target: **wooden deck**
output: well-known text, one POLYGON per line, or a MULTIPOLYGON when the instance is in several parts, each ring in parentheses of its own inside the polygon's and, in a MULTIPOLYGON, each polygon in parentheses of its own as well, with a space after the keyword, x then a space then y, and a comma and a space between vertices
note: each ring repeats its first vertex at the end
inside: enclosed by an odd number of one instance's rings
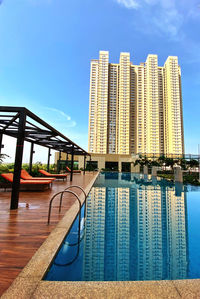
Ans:
POLYGON ((73 177, 73 182, 69 182, 69 176, 66 181, 55 181, 51 190, 49 190, 42 192, 20 192, 19 210, 9 210, 11 193, 12 192, 0 190, 0 295, 9 287, 12 282, 27 263, 36 251, 41 245, 58 222, 75 201, 74 197, 67 193, 63 199, 63 207, 61 214, 58 213, 58 200, 55 200, 54 208, 52 210, 51 224, 47 227, 47 222, 48 206, 50 198, 57 192, 61 191, 68 186, 74 184, 79 185, 85 188, 94 176, 94 173, 76 174, 73 177))

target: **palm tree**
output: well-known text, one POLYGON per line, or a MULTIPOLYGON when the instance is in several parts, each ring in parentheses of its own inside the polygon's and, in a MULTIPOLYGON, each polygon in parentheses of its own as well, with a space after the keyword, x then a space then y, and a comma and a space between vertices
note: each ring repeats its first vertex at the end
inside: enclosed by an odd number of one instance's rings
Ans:
POLYGON ((10 157, 8 155, 4 154, 0 154, 0 164, 4 161, 2 160, 6 157, 10 157))
POLYGON ((181 158, 178 162, 178 163, 184 171, 185 170, 187 169, 187 161, 183 158, 181 158))

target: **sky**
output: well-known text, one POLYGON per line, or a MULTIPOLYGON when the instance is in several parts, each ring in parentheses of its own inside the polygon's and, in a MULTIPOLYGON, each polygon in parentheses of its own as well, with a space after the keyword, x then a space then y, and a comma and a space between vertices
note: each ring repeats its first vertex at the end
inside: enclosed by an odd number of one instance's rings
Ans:
MULTIPOLYGON (((138 64, 145 61, 148 54, 157 54, 159 63, 162 66, 169 55, 178 56, 182 74, 183 111, 184 119, 185 153, 197 153, 200 140, 200 48, 200 0, 72 0, 0 0, 0 106, 24 106, 29 109, 83 148, 87 150, 88 146, 89 81, 90 75, 90 60, 98 58, 100 50, 109 50, 109 62, 119 62, 120 52, 130 52, 132 64, 138 64)), ((5 146, 3 152, 8 153, 11 157, 7 162, 14 162, 14 141, 4 135, 4 142, 5 146)), ((39 148, 34 155, 34 161, 46 161, 47 150, 39 148)), ((24 163, 28 161, 30 144, 25 145, 24 163)))

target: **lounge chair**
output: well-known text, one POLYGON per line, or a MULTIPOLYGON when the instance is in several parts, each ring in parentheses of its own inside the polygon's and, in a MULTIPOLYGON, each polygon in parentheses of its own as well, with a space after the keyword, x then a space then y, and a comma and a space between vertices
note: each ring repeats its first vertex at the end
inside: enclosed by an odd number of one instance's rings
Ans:
POLYGON ((48 177, 32 177, 26 170, 22 169, 21 172, 21 178, 25 180, 35 180, 39 181, 50 180, 51 182, 55 180, 55 178, 50 177, 46 178, 48 177))
MULTIPOLYGON (((73 173, 81 173, 81 170, 73 170, 73 173)), ((66 168, 68 172, 71 172, 71 169, 67 166, 66 168)))
POLYGON ((62 180, 67 179, 68 174, 52 174, 44 170, 40 169, 39 172, 45 176, 58 179, 64 179, 62 180))
MULTIPOLYGON (((43 191, 51 187, 52 180, 45 180, 41 181, 35 180, 26 180, 20 179, 20 190, 27 191, 43 191)), ((1 176, 8 181, 12 183, 13 183, 13 173, 2 173, 1 176)))

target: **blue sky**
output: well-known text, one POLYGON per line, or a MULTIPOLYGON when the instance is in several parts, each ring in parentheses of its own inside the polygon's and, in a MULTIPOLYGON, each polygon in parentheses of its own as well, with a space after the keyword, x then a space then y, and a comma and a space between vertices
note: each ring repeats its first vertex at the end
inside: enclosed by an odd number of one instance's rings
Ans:
POLYGON ((25 106, 55 127, 87 150, 90 59, 98 57, 99 50, 108 50, 110 54, 110 62, 118 62, 121 51, 131 52, 131 60, 135 64, 145 61, 149 53, 158 55, 159 64, 163 65, 168 55, 177 55, 182 69, 182 82, 185 138, 185 148, 187 153, 197 153, 197 146, 200 141, 199 135, 200 121, 200 39, 199 31, 200 25, 200 0, 79 0, 69 1, 65 0, 1 0, 0 11, 0 105, 6 105, 25 106))

